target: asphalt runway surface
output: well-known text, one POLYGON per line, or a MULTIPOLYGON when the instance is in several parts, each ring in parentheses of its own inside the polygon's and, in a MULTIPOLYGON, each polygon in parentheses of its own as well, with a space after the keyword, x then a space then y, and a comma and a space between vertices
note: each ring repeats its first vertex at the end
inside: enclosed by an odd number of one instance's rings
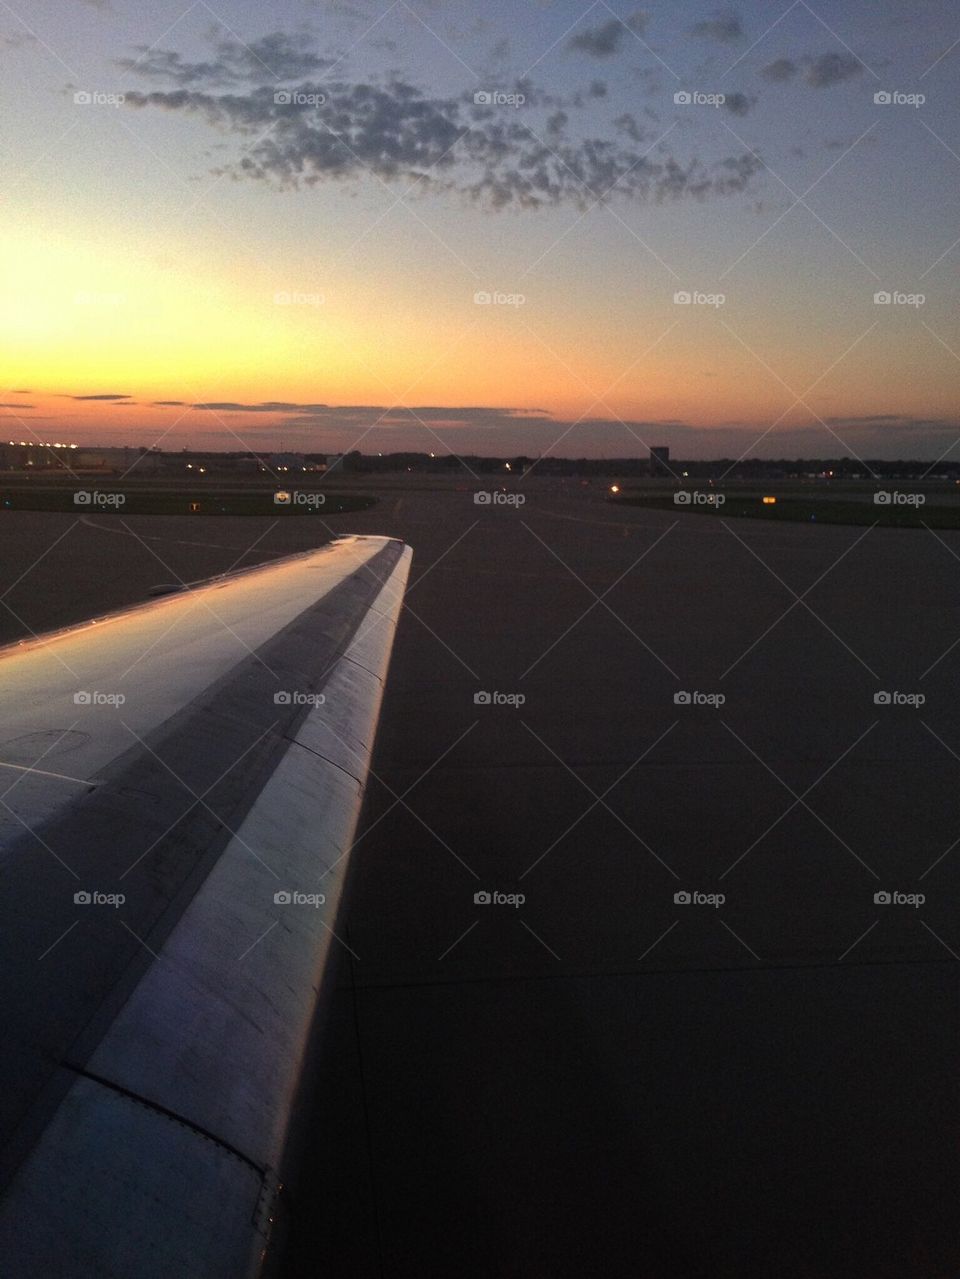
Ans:
POLYGON ((599 485, 525 480, 523 504, 475 505, 470 489, 384 489, 378 506, 355 515, 281 520, 0 514, 0 640, 59 626, 144 598, 149 586, 261 562, 349 531, 399 536, 415 548, 344 918, 340 981, 326 1034, 285 1276, 674 1276, 892 1279, 960 1274, 957 1212, 960 757, 960 533, 777 524, 606 505, 599 485))

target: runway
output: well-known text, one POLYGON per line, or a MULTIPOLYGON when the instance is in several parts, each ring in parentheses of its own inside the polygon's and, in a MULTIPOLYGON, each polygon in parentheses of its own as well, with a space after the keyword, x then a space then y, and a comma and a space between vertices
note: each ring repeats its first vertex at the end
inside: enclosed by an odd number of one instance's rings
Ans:
POLYGON ((471 488, 384 492, 376 508, 326 521, 91 517, 71 528, 57 515, 2 514, 4 639, 64 624, 144 597, 149 586, 264 561, 345 531, 402 536, 415 551, 341 933, 346 949, 310 1126, 306 1180, 293 1194, 295 1227, 285 1279, 324 1271, 341 1276, 828 1276, 875 1278, 957 1274, 957 1007, 960 714, 955 694, 960 647, 959 534, 710 520, 698 515, 608 506, 599 487, 529 480, 522 505, 475 505, 471 488))

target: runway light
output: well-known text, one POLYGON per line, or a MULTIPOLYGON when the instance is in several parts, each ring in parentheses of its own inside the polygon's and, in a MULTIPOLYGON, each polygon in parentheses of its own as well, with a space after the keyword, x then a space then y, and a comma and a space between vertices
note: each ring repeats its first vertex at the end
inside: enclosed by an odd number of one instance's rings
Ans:
POLYGON ((610 491, 612 494, 616 494, 620 492, 620 488, 617 484, 610 485, 610 491))
POLYGON ((772 505, 776 504, 777 500, 776 496, 763 496, 762 501, 763 505, 772 505))

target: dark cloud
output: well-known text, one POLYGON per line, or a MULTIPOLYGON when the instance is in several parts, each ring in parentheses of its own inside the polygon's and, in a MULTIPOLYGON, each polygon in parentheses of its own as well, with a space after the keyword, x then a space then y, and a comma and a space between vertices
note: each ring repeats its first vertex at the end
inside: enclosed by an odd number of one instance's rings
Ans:
POLYGON ((799 63, 787 58, 779 58, 763 67, 760 73, 763 78, 772 83, 783 83, 794 79, 802 70, 804 82, 810 87, 819 88, 829 87, 861 74, 864 65, 852 54, 830 52, 817 56, 805 56, 799 63))
POLYGON ((756 103, 757 99, 754 97, 749 97, 741 92, 736 92, 731 94, 727 94, 722 105, 724 109, 737 116, 744 116, 756 103))
POLYGON ((184 406, 185 402, 178 400, 163 400, 153 402, 153 406, 157 407, 161 407, 176 406, 174 407, 184 406))
POLYGON ((691 35, 698 37, 711 39, 725 43, 732 42, 742 37, 743 29, 739 16, 732 10, 715 13, 711 19, 698 22, 691 29, 691 35))
POLYGON ((786 58, 779 58, 761 69, 761 74, 766 80, 776 83, 789 81, 795 77, 799 69, 796 63, 786 58))
POLYGON ((632 32, 642 35, 648 23, 648 16, 639 11, 625 21, 618 18, 613 18, 595 27, 585 29, 570 38, 567 48, 586 53, 591 56, 600 58, 609 57, 617 53, 626 37, 632 32))
POLYGON ((846 80, 861 73, 863 69, 862 63, 851 54, 827 53, 811 59, 805 59, 805 80, 808 85, 817 88, 828 87, 846 80))
POLYGON ((0 409, 19 409, 30 410, 35 408, 35 405, 15 402, 0 402, 0 409))
POLYGON ((632 113, 627 112, 620 115, 613 120, 614 127, 623 132, 632 142, 642 143, 648 135, 632 113))
POLYGON ((3 47, 15 49, 28 45, 34 45, 38 43, 36 36, 31 33, 24 31, 15 31, 7 34, 0 34, 0 43, 3 47))
POLYGON ((132 398, 128 395, 113 393, 102 393, 104 394, 82 395, 71 396, 70 398, 77 401, 112 401, 127 400, 132 398))
POLYGON ((184 61, 177 52, 145 46, 135 46, 140 57, 118 59, 117 64, 126 71, 143 77, 158 79, 185 87, 200 85, 210 86, 271 80, 278 83, 300 79, 321 73, 333 64, 333 59, 323 57, 306 47, 303 42, 281 32, 274 32, 248 44, 232 38, 217 43, 215 55, 211 60, 196 62, 184 61))
MULTIPOLYGON (((221 170, 233 176, 268 181, 287 189, 372 175, 384 180, 418 181, 421 189, 451 192, 494 208, 533 208, 570 203, 582 208, 615 187, 622 197, 659 201, 691 195, 697 198, 743 190, 762 165, 754 155, 733 156, 707 168, 698 161, 683 163, 667 154, 652 158, 615 139, 572 135, 567 112, 553 113, 548 124, 529 122, 528 109, 475 103, 473 97, 430 99, 412 84, 396 78, 383 85, 334 81, 299 84, 292 103, 280 102, 272 86, 219 94, 184 88, 124 95, 128 109, 156 108, 196 115, 225 132, 254 139, 240 161, 221 170), (541 129, 548 132, 549 144, 536 135, 541 129), (303 100, 316 100, 320 105, 297 105, 303 100)), ((537 102, 536 91, 528 84, 524 95, 537 102)))
POLYGON ((338 426, 356 427, 378 422, 381 427, 396 425, 412 426, 424 422, 436 422, 450 424, 495 425, 503 422, 528 424, 550 420, 548 411, 540 408, 497 408, 485 406, 435 406, 391 407, 374 405, 334 406, 321 403, 305 403, 269 401, 256 403, 234 402, 196 403, 191 408, 216 412, 271 413, 295 414, 289 421, 295 423, 318 423, 327 420, 338 426))

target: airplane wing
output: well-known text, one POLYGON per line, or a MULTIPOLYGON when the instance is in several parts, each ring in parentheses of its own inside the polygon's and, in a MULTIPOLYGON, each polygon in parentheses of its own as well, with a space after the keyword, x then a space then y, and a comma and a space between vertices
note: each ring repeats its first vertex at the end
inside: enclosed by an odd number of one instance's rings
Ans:
POLYGON ((347 537, 314 551, 198 585, 89 623, 0 649, 0 1067, 0 1255, 4 1272, 21 1277, 237 1277, 258 1275, 272 1249, 285 1156, 323 1000, 340 899, 365 784, 392 643, 413 553, 391 538, 347 537))

